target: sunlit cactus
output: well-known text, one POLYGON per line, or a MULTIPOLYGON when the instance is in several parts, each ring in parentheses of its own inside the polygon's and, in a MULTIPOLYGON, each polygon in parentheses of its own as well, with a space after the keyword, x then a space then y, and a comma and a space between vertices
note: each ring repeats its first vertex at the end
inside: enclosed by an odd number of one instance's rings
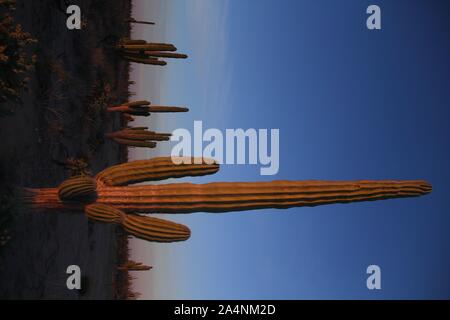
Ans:
MULTIPOLYGON (((212 174, 217 172, 218 166, 206 158, 202 164, 181 164, 178 170, 177 165, 168 163, 170 158, 159 158, 154 160, 132 162, 108 168, 97 175, 96 191, 97 195, 96 202, 102 204, 112 206, 125 212, 142 213, 182 213, 205 212, 224 212, 271 208, 277 208, 282 209, 291 207, 312 206, 339 203, 380 200, 384 199, 419 196, 429 193, 432 189, 430 184, 422 180, 415 180, 397 181, 393 180, 329 181, 283 181, 261 182, 224 182, 201 184, 181 183, 150 185, 127 185, 134 183, 183 176, 212 174)), ((34 189, 28 190, 26 201, 33 208, 61 209, 77 208, 75 203, 66 204, 58 197, 58 189, 34 189)), ((78 208, 83 207, 83 203, 79 202, 78 208)))
POLYGON ((219 165, 210 160, 207 164, 204 159, 189 158, 178 158, 176 162, 183 162, 179 164, 174 164, 171 157, 159 157, 148 160, 138 160, 110 167, 102 171, 96 175, 97 183, 102 186, 124 186, 149 181, 157 181, 172 178, 179 178, 191 176, 202 176, 216 173, 219 169, 219 165))
POLYGON ((128 261, 124 264, 117 267, 119 269, 117 270, 136 271, 147 271, 152 269, 154 267, 146 265, 140 262, 136 262, 132 260, 131 260, 129 261, 128 261))
POLYGON ((91 219, 101 222, 120 224, 126 232, 138 238, 153 242, 167 242, 186 241, 190 236, 190 232, 189 228, 181 224, 162 219, 150 217, 146 217, 134 214, 127 214, 120 210, 114 207, 97 203, 93 203, 85 207, 85 214, 91 219))

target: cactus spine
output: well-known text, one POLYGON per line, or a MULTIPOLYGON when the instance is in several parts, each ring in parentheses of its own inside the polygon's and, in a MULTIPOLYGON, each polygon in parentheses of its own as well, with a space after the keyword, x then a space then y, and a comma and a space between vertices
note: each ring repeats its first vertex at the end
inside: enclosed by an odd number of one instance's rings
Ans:
POLYGON ((158 242, 165 242, 186 241, 190 236, 190 232, 189 228, 183 225, 159 218, 145 217, 133 214, 127 214, 117 208, 102 204, 95 203, 85 206, 85 214, 91 219, 102 222, 120 224, 124 228, 126 232, 138 238, 149 241, 158 242))

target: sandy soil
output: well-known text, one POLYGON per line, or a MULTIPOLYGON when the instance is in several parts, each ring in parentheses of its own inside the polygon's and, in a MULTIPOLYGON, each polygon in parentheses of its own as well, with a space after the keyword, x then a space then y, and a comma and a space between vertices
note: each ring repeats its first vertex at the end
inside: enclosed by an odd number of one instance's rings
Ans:
MULTIPOLYGON (((110 1, 95 0, 70 1, 70 4, 78 4, 82 10, 83 30, 69 31, 66 27, 65 2, 61 0, 46 0, 36 1, 22 0, 17 3, 17 21, 40 42, 36 47, 37 63, 30 85, 31 91, 23 96, 24 106, 19 106, 13 116, 0 119, 0 175, 4 184, 32 187, 45 187, 56 186, 69 176, 69 172, 58 163, 69 157, 86 159, 90 165, 90 170, 95 173, 106 167, 126 160, 126 152, 116 144, 103 140, 102 133, 118 129, 123 125, 119 117, 106 114, 101 107, 103 103, 117 103, 128 99, 129 66, 114 53, 113 44, 121 37, 129 37, 129 26, 125 21, 130 15, 130 0, 110 1)), ((114 281, 116 274, 118 244, 117 239, 118 227, 91 222, 82 214, 39 214, 22 210, 17 210, 10 231, 12 238, 5 246, 0 248, 0 298, 51 299, 110 299, 115 297, 114 281), (66 268, 73 264, 79 265, 82 271, 83 287, 81 291, 69 291, 66 286, 66 268)))

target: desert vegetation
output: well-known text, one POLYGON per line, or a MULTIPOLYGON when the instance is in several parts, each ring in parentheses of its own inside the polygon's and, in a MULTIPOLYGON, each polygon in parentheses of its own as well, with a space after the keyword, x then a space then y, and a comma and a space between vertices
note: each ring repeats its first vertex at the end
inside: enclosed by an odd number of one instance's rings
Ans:
POLYGON ((127 102, 117 106, 111 106, 107 108, 107 111, 112 113, 117 112, 128 115, 133 116, 142 116, 147 117, 151 115, 151 113, 173 113, 188 112, 189 110, 188 108, 184 107, 169 106, 151 105, 150 101, 143 100, 141 101, 133 101, 127 102))
POLYGON ((157 144, 157 141, 166 141, 170 140, 171 134, 167 133, 158 133, 153 131, 149 131, 147 127, 128 127, 119 131, 111 133, 107 133, 106 136, 111 139, 120 144, 126 145, 132 147, 142 147, 155 148, 157 144))
POLYGON ((14 110, 12 106, 7 107, 5 103, 8 102, 16 104, 21 102, 21 91, 27 88, 29 80, 29 71, 33 68, 35 61, 35 56, 31 54, 32 46, 37 40, 32 37, 30 33, 24 31, 21 24, 16 23, 12 13, 15 8, 15 1, 11 0, 0 0, 0 116, 11 114, 14 110))
MULTIPOLYGON (((215 213, 273 208, 279 209, 421 196, 431 192, 431 185, 424 180, 336 181, 295 181, 184 183, 147 184, 167 179, 210 175, 218 172, 220 166, 210 159, 192 159, 175 164, 170 156, 128 162, 127 153, 128 147, 156 147, 158 142, 170 140, 170 134, 150 131, 148 127, 131 127, 128 123, 138 116, 147 117, 154 113, 176 113, 190 111, 185 107, 154 105, 145 100, 130 101, 129 62, 161 66, 166 64, 166 59, 186 59, 187 55, 178 53, 174 45, 130 38, 130 24, 154 24, 147 21, 137 21, 130 16, 131 5, 125 1, 111 8, 111 17, 103 21, 103 13, 110 3, 106 1, 96 1, 91 4, 91 14, 83 25, 86 31, 75 33, 67 40, 75 50, 73 56, 68 56, 64 49, 65 43, 52 43, 51 48, 59 48, 62 53, 54 54, 45 46, 39 46, 37 62, 29 50, 36 41, 17 24, 11 14, 14 1, 0 0, 0 86, 0 105, 21 100, 20 88, 27 88, 27 74, 35 62, 36 92, 29 100, 33 101, 30 116, 35 126, 22 141, 33 139, 28 156, 29 170, 17 169, 22 175, 18 188, 0 188, 0 247, 10 240, 9 226, 17 204, 35 218, 38 213, 50 213, 41 219, 22 219, 23 225, 33 223, 23 233, 38 230, 37 225, 42 222, 53 228, 42 228, 40 233, 53 237, 58 224, 63 224, 74 216, 81 216, 69 230, 87 228, 88 248, 96 259, 104 250, 95 247, 107 235, 117 242, 117 259, 112 272, 113 297, 134 299, 140 296, 131 289, 132 276, 127 272, 150 270, 149 266, 129 260, 128 238, 133 237, 152 242, 170 243, 188 240, 191 235, 189 227, 169 220, 147 216, 154 213, 183 214, 199 212, 215 213), (99 233, 103 238, 95 238, 95 230, 99 225, 111 227, 99 233), (75 62, 78 68, 69 68, 70 62, 75 62)), ((23 143, 13 143, 23 148, 17 152, 23 159, 28 147, 23 143)), ((44 28, 41 35, 48 40, 49 29, 44 28)), ((64 7, 60 1, 55 1, 60 9, 64 13, 64 7)), ((13 252, 23 252, 19 245, 13 252)), ((31 245, 26 252, 35 252, 31 245)), ((80 240, 78 232, 72 239, 80 240)), ((0 111, 5 114, 12 110, 6 109, 0 111)), ((59 245, 58 239, 50 238, 59 245)), ((53 251, 46 256, 55 255, 53 251)), ((19 132, 16 127, 12 132, 19 132)))
POLYGON ((431 185, 422 180, 400 181, 389 180, 371 181, 367 180, 355 181, 283 181, 261 182, 223 182, 202 184, 178 183, 155 185, 132 185, 137 183, 190 176, 202 176, 218 172, 219 166, 209 159, 190 159, 189 164, 183 158, 177 166, 170 157, 135 161, 106 168, 94 177, 84 175, 70 178, 56 188, 38 189, 28 189, 24 191, 22 202, 27 204, 31 209, 64 211, 71 210, 84 210, 87 216, 95 221, 120 224, 127 233, 145 240, 159 242, 186 241, 190 235, 189 229, 185 226, 165 220, 142 216, 138 214, 161 213, 228 212, 272 208, 283 209, 293 207, 324 205, 328 204, 380 200, 394 198, 420 196, 431 192, 431 185))
POLYGON ((116 48, 120 55, 125 59, 131 62, 152 65, 156 65, 163 66, 168 63, 164 60, 160 60, 160 58, 187 59, 185 58, 189 57, 185 54, 176 53, 177 49, 173 44, 159 43, 152 43, 145 40, 122 39, 116 48))

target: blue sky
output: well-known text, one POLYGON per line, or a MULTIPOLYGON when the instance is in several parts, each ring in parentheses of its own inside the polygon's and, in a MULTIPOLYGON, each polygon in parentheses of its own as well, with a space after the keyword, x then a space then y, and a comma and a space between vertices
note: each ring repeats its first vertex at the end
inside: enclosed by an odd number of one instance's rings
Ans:
MULTIPOLYGON (((368 1, 303 1, 174 0, 170 1, 135 1, 135 17, 157 21, 156 27, 136 27, 133 36, 159 42, 171 42, 191 57, 185 61, 172 61, 165 67, 133 65, 137 99, 149 99, 156 103, 187 105, 191 110, 188 114, 152 116, 149 125, 158 130, 171 131, 177 128, 193 129, 193 120, 202 120, 205 128, 280 128, 280 172, 274 177, 260 177, 259 166, 222 166, 220 172, 213 176, 183 180, 197 182, 296 179, 425 179, 433 183, 433 193, 425 197, 355 204, 218 214, 171 215, 164 217, 187 224, 192 229, 192 237, 186 242, 174 244, 150 244, 137 240, 133 241, 135 259, 154 265, 155 269, 139 277, 136 287, 147 298, 277 298, 300 299, 450 298, 450 260, 448 184, 450 180, 449 151, 450 46, 448 42, 449 6, 445 1, 376 1, 382 11, 382 31, 368 31, 365 24, 368 1), (365 269, 371 264, 380 265, 382 272, 382 291, 367 291, 365 269)), ((143 158, 170 154, 170 144, 162 144, 154 151, 134 151, 133 158, 143 158)))

